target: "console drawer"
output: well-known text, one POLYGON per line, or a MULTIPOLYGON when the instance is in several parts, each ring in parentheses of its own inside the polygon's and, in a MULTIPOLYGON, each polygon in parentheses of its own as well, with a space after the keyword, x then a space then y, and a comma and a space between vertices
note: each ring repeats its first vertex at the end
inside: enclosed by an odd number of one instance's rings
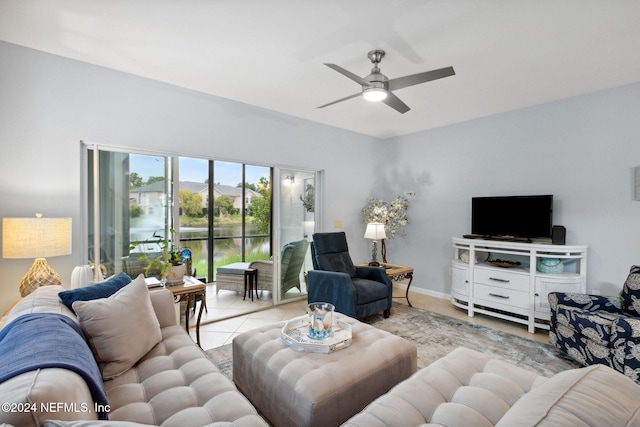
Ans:
POLYGON ((496 286, 528 292, 529 290, 529 284, 530 278, 529 274, 521 273, 513 271, 484 268, 476 268, 474 271, 474 283, 478 283, 492 286, 496 286))
POLYGON ((529 309, 529 292, 524 292, 518 290, 475 283, 473 291, 474 295, 474 303, 477 304, 482 305, 482 301, 513 307, 525 309, 529 309))

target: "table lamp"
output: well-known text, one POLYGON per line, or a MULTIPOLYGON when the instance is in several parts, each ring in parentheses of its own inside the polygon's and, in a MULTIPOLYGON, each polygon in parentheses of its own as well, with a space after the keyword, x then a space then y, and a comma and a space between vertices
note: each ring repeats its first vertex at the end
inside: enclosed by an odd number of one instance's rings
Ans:
POLYGON ((72 218, 42 218, 42 214, 36 214, 36 218, 3 218, 3 258, 23 259, 28 258, 36 258, 32 266, 20 282, 19 291, 22 297, 26 296, 40 286, 55 285, 62 285, 61 277, 46 262, 45 257, 59 256, 71 254, 71 232, 72 218))
POLYGON ((377 239, 386 239, 385 227, 383 223, 373 222, 367 224, 365 233, 364 238, 373 240, 372 245, 372 259, 370 263, 369 261, 369 266, 379 266, 380 264, 377 260, 377 239))

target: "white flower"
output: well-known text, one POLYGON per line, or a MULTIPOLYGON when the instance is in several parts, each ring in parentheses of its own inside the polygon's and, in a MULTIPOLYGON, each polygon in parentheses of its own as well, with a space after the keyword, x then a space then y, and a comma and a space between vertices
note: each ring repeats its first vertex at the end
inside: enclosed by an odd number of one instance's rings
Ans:
POLYGON ((404 237, 406 234, 405 227, 409 222, 406 212, 409 206, 409 200, 403 196, 398 196, 395 200, 389 203, 382 200, 373 198, 369 199, 366 207, 362 209, 363 217, 365 223, 374 222, 380 222, 384 224, 388 239, 393 239, 398 232, 401 232, 404 237))

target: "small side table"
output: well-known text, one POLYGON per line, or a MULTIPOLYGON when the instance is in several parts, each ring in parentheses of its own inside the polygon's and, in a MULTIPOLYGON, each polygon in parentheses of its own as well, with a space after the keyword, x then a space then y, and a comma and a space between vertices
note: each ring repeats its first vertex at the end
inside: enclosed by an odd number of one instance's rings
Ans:
MULTIPOLYGON (((406 288, 406 292, 404 297, 392 297, 395 298, 406 298, 407 302, 410 307, 413 307, 408 297, 410 287, 412 283, 413 277, 413 267, 399 265, 395 264, 385 263, 380 263, 380 268, 384 268, 387 275, 391 281, 409 280, 406 288)), ((368 264, 359 264, 359 266, 368 266, 368 264)))
POLYGON ((249 295, 251 296, 251 301, 254 301, 253 292, 255 288, 256 298, 258 298, 257 289, 257 278, 258 270, 255 268, 248 268, 244 270, 244 291, 243 300, 245 300, 248 288, 249 295))
POLYGON ((167 286, 167 289, 172 292, 175 302, 178 303, 184 301, 186 302, 185 317, 185 327, 188 334, 189 332, 189 313, 192 301, 194 305, 194 309, 199 300, 201 304, 196 322, 196 338, 198 346, 200 346, 200 325, 202 313, 206 303, 206 285, 193 277, 189 276, 185 276, 183 285, 167 286))

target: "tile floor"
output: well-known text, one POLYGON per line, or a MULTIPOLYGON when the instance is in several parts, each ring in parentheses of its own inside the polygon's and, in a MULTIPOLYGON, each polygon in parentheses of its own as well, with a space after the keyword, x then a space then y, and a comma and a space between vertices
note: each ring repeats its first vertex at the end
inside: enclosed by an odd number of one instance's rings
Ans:
MULTIPOLYGON (((263 325, 290 319, 305 314, 306 299, 296 302, 284 304, 276 307, 272 306, 271 292, 258 292, 259 298, 254 298, 253 302, 248 296, 244 301, 241 295, 228 291, 220 291, 216 296, 215 285, 209 283, 207 291, 207 311, 202 314, 200 333, 201 345, 204 350, 232 343, 232 338, 241 333, 263 325)), ((190 318, 190 334, 195 341, 195 315, 190 318)))
MULTIPOLYGON (((243 301, 241 296, 231 292, 221 291, 216 297, 214 285, 208 285, 212 287, 207 292, 207 303, 208 313, 203 313, 200 331, 201 345, 203 349, 209 349, 231 343, 233 338, 238 334, 263 325, 293 318, 305 314, 306 299, 273 307, 271 296, 267 292, 258 300, 251 301, 250 299, 243 301), (261 310, 251 313, 246 313, 256 307, 261 310), (216 320, 217 318, 235 316, 224 320, 216 320)), ((548 344, 548 330, 537 329, 535 334, 527 333, 527 326, 479 314, 472 318, 468 317, 466 312, 453 306, 449 300, 416 293, 410 292, 409 297, 413 306, 499 330, 543 343, 548 344)), ((393 296, 404 296, 404 289, 395 288, 393 296)), ((406 299, 397 297, 394 301, 406 304, 406 299)), ((190 327, 190 334, 195 339, 195 327, 190 327)))

